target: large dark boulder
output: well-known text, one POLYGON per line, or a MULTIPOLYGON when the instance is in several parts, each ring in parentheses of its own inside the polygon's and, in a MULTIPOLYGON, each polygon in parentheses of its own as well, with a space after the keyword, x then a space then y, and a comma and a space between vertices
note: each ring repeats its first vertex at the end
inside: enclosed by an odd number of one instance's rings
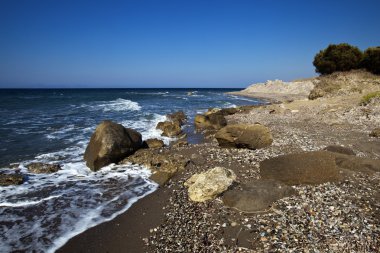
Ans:
POLYGON ((22 184, 24 180, 22 175, 20 174, 6 174, 0 173, 0 186, 18 185, 22 184))
POLYGON ((290 196, 295 194, 295 190, 290 186, 288 186, 280 182, 272 180, 257 180, 235 187, 234 189, 228 190, 224 194, 222 198, 223 201, 226 206, 231 207, 243 212, 252 212, 263 211, 267 209, 276 201, 282 198, 290 196))
POLYGON ((260 174, 263 179, 272 179, 280 181, 288 185, 309 184, 319 184, 327 182, 335 182, 341 180, 342 176, 339 169, 336 164, 336 155, 333 153, 325 151, 315 151, 303 153, 284 155, 262 161, 260 164, 260 174))
POLYGON ((37 162, 38 163, 32 163, 27 165, 26 167, 27 167, 29 172, 37 174, 54 173, 61 169, 61 166, 58 164, 49 164, 37 162))
POLYGON ((87 165, 91 170, 96 171, 111 163, 116 163, 133 153, 142 146, 142 135, 133 129, 125 128, 121 125, 107 120, 99 124, 94 132, 86 149, 84 156, 87 165))
POLYGON ((272 135, 270 131, 267 127, 259 124, 232 124, 234 125, 229 125, 223 128, 216 133, 215 137, 221 147, 232 148, 240 148, 257 149, 266 147, 270 146, 273 141, 272 135))

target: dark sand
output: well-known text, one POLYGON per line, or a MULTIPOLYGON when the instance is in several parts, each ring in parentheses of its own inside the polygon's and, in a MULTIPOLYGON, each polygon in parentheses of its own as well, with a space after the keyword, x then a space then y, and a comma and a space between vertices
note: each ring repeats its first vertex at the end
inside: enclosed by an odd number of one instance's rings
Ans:
POLYGON ((99 252, 116 253, 120 252, 139 253, 148 251, 142 238, 149 238, 150 230, 162 223, 164 216, 164 210, 162 209, 167 203, 169 194, 172 189, 160 188, 158 190, 134 203, 128 210, 111 221, 100 224, 70 239, 63 247, 56 251, 60 253, 80 253, 88 252, 95 253, 99 252))

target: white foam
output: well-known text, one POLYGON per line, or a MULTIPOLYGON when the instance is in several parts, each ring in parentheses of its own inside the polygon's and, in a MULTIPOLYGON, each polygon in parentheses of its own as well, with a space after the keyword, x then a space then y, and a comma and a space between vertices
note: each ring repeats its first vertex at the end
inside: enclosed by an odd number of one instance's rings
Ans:
POLYGON ((152 114, 152 116, 150 117, 143 117, 138 120, 125 120, 120 123, 125 127, 131 128, 136 130, 140 132, 142 135, 143 140, 149 139, 152 138, 162 139, 167 146, 171 140, 172 142, 173 138, 165 137, 166 136, 161 136, 162 132, 161 130, 157 129, 156 128, 156 127, 159 122, 163 122, 167 120, 166 116, 158 114, 152 114))
POLYGON ((28 201, 10 202, 6 202, 0 203, 0 207, 19 207, 31 205, 35 205, 40 203, 44 201, 50 200, 51 199, 60 197, 62 195, 54 195, 52 196, 51 196, 44 198, 40 200, 32 201, 28 201))
POLYGON ((111 111, 128 111, 132 110, 133 111, 137 111, 141 110, 141 106, 136 102, 130 100, 119 98, 118 99, 105 103, 97 105, 97 107, 102 108, 104 112, 111 111))
MULTIPOLYGON (((45 252, 54 252, 71 238, 84 231, 103 222, 111 220, 128 209, 134 202, 157 189, 157 185, 149 180, 150 171, 143 167, 129 164, 125 165, 110 165, 97 172, 91 172, 85 165, 83 161, 77 162, 65 163, 62 169, 57 173, 45 175, 39 174, 29 174, 29 182, 19 186, 0 187, 0 224, 6 222, 10 225, 0 227, 0 236, 2 240, 1 252, 9 252, 15 249, 30 252, 34 250, 45 252)), ((27 172, 22 164, 22 171, 27 172)))

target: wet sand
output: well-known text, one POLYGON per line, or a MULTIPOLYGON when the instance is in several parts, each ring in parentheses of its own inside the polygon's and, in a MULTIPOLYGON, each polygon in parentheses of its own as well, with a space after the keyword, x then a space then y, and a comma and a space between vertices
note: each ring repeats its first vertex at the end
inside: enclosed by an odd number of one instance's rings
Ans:
POLYGON ((84 253, 88 252, 95 253, 119 253, 117 252, 139 253, 147 251, 143 238, 149 238, 150 230, 162 223, 164 216, 164 211, 162 208, 167 204, 169 193, 172 189, 160 188, 158 190, 134 203, 129 210, 110 221, 100 224, 70 239, 63 247, 56 251, 58 253, 84 253))

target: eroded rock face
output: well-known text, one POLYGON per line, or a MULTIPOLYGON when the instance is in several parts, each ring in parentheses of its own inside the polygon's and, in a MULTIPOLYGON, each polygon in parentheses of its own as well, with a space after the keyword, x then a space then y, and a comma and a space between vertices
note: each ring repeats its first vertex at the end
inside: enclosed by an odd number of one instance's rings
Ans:
POLYGON ((160 185, 163 185, 172 177, 179 171, 185 169, 185 168, 189 162, 189 160, 180 155, 171 153, 155 153, 149 150, 138 150, 136 153, 128 157, 119 163, 124 164, 129 162, 146 166, 148 168, 152 171, 151 179, 160 185))
POLYGON ((271 180, 256 180, 243 185, 238 186, 231 190, 229 190, 224 193, 222 198, 225 205, 236 209, 243 212, 248 212, 248 213, 266 210, 276 201, 282 198, 290 196, 296 193, 293 188, 282 183, 277 181, 271 180))
POLYGON ((23 181, 23 176, 20 174, 0 174, 0 186, 18 185, 22 184, 24 180, 23 181))
POLYGON ((213 199, 220 194, 227 190, 230 185, 236 180, 236 176, 233 171, 222 167, 216 167, 205 172, 199 174, 195 174, 186 181, 184 185, 188 187, 189 198, 193 201, 198 202, 202 202, 213 199))
POLYGON ((116 163, 127 156, 132 154, 142 146, 142 135, 133 129, 125 128, 120 124, 115 123, 111 121, 104 121, 98 125, 90 140, 85 152, 84 157, 86 164, 91 170, 96 171, 111 163, 116 163))
POLYGON ((271 179, 280 181, 288 185, 309 184, 319 184, 327 182, 335 182, 342 179, 341 175, 335 161, 336 156, 332 153, 325 151, 314 151, 312 152, 308 152, 297 154, 284 155, 262 161, 260 164, 260 174, 263 179, 271 179))
POLYGON ((155 138, 153 139, 148 139, 143 142, 143 146, 149 148, 154 148, 152 149, 159 148, 160 148, 164 146, 164 142, 161 140, 155 138))
POLYGON ((52 173, 54 173, 61 169, 61 166, 58 164, 49 164, 41 163, 37 162, 39 163, 32 163, 26 166, 27 167, 29 172, 37 174, 52 173))
POLYGON ((271 145, 273 141, 272 135, 270 131, 267 127, 257 124, 236 124, 232 125, 229 125, 223 128, 216 133, 215 137, 221 147, 232 148, 240 148, 257 149, 267 147, 271 145))

